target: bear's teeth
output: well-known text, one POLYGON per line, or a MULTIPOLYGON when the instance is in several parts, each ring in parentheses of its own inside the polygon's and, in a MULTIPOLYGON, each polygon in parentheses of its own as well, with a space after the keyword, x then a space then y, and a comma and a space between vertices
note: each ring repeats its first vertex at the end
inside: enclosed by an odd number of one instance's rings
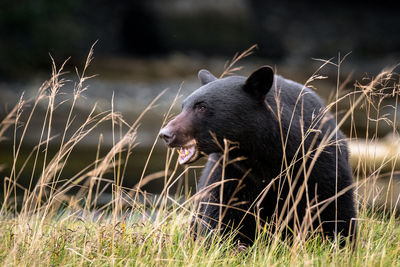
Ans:
POLYGON ((189 161, 191 157, 195 154, 195 146, 192 146, 187 148, 185 147, 180 147, 182 148, 178 149, 179 157, 179 163, 182 164, 183 164, 189 161))

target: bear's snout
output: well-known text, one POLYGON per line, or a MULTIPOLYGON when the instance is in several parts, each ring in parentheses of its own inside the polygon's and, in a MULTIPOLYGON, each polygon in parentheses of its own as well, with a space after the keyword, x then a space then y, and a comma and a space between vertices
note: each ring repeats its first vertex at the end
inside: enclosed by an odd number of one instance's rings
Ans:
POLYGON ((161 129, 160 134, 159 132, 159 137, 163 139, 164 139, 164 140, 167 144, 168 145, 169 145, 175 140, 176 136, 176 135, 171 132, 166 126, 165 128, 161 129))
POLYGON ((159 137, 163 139, 169 147, 182 147, 186 146, 188 142, 192 141, 193 137, 192 132, 192 117, 190 113, 186 111, 181 112, 176 118, 171 121, 163 128, 160 130, 159 137))

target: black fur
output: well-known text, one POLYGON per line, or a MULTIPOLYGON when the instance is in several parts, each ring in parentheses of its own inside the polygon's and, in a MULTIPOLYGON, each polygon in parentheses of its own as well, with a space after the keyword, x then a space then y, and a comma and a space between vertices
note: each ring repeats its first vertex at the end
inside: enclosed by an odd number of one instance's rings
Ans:
POLYGON ((183 126, 179 118, 170 123, 178 125, 187 132, 175 132, 173 127, 168 128, 178 144, 181 138, 194 138, 197 143, 197 150, 210 156, 198 184, 199 197, 198 204, 198 213, 194 221, 195 231, 202 233, 215 229, 225 230, 231 227, 238 227, 240 233, 236 236, 242 242, 251 244, 256 236, 257 226, 263 227, 266 222, 271 232, 288 222, 282 233, 284 237, 289 233, 297 232, 308 221, 310 213, 306 213, 307 207, 314 206, 311 210, 311 216, 318 214, 307 231, 322 230, 326 236, 333 236, 338 233, 352 237, 356 228, 354 219, 356 215, 354 205, 351 170, 348 160, 348 150, 345 137, 339 129, 335 134, 337 125, 333 116, 323 112, 325 108, 322 100, 311 90, 302 85, 275 75, 270 67, 262 67, 249 77, 233 76, 217 80, 212 74, 205 70, 199 71, 199 79, 203 85, 184 100, 183 111, 187 122, 183 126), (246 158, 227 165, 222 178, 222 149, 225 139, 235 142, 236 148, 231 150, 225 163, 243 156, 246 158), (329 145, 321 146, 324 138, 330 136, 329 145), (306 184, 304 172, 310 172, 306 184), (222 210, 221 205, 222 179, 223 185, 222 210), (335 192, 339 192, 339 196, 334 200, 335 192), (304 157, 308 150, 312 152, 304 157), (286 167, 292 163, 291 169, 286 167))

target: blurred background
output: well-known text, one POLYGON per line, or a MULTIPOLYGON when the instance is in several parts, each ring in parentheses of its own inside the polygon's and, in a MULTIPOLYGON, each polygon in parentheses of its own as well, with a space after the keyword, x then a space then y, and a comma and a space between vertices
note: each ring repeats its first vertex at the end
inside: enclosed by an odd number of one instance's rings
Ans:
MULTIPOLYGON (((66 0, 62 1, 48 0, 22 1, 2 0, 0 4, 0 119, 4 118, 17 102, 23 92, 25 98, 33 97, 42 83, 51 76, 51 55, 59 67, 68 57, 64 75, 68 81, 62 89, 57 101, 61 104, 55 112, 52 134, 54 138, 49 149, 56 149, 65 124, 68 99, 72 98, 73 85, 77 80, 75 66, 81 71, 90 48, 97 41, 94 50, 94 59, 88 70, 88 75, 99 75, 85 83, 89 87, 78 102, 74 124, 79 125, 96 102, 100 111, 110 109, 114 98, 114 109, 122 113, 128 123, 132 123, 156 95, 169 88, 158 102, 158 106, 150 111, 142 121, 137 141, 127 172, 124 184, 129 187, 135 184, 140 176, 147 156, 162 124, 163 117, 182 84, 181 97, 172 113, 178 113, 182 99, 198 87, 197 73, 200 68, 207 68, 217 76, 222 73, 225 63, 233 57, 236 52, 242 52, 257 43, 258 47, 254 54, 238 63, 244 67, 240 74, 247 75, 259 66, 267 64, 276 67, 278 73, 303 84, 323 63, 317 59, 330 59, 334 62, 348 54, 341 67, 341 81, 348 79, 349 88, 358 80, 377 75, 382 69, 400 64, 400 17, 395 2, 384 3, 340 1, 319 2, 315 1, 209 0, 152 0, 140 1, 118 0, 66 0)), ((95 159, 100 131, 89 136, 75 149, 63 174, 67 179, 95 159)), ((318 93, 326 100, 336 91, 337 67, 328 64, 319 73, 329 78, 315 83, 318 93)), ((0 144, 0 178, 9 175, 12 161, 13 131, 12 126, 0 144)), ((23 155, 27 155, 38 142, 43 124, 43 116, 34 117, 22 148, 23 155)), ((165 145, 159 141, 145 174, 163 170, 165 162, 165 145)), ((105 137, 102 144, 105 152, 112 145, 111 125, 100 128, 105 137)), ((151 192, 158 192, 164 182, 153 181, 144 188, 151 192)), ((32 173, 27 172, 18 180, 24 187, 28 184, 32 173)), ((361 136, 365 135, 366 118, 357 121, 361 136)), ((378 136, 384 137, 392 130, 383 126, 379 128, 378 136)), ((385 111, 390 119, 396 118, 392 110, 399 110, 391 108, 385 111)), ((44 113, 47 107, 45 102, 38 110, 44 113)), ((343 129, 349 135, 350 128, 344 124, 343 129)), ((389 99, 388 106, 395 104, 389 99)), ((27 116, 26 109, 22 116, 27 116)))

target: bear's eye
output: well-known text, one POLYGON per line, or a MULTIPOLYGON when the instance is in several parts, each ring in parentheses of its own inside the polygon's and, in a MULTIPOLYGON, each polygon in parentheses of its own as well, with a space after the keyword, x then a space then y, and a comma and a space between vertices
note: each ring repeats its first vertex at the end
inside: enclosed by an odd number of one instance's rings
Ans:
POLYGON ((195 107, 198 112, 203 112, 207 111, 207 107, 205 103, 202 102, 197 104, 196 103, 195 107))

